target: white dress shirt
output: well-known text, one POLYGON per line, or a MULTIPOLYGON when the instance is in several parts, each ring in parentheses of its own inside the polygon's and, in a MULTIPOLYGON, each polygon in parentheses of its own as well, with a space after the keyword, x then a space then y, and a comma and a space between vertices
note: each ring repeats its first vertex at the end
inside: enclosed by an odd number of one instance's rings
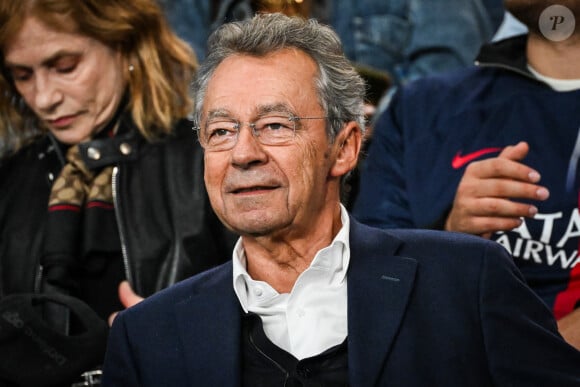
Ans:
POLYGON ((341 204, 341 215, 342 227, 330 245, 318 251, 308 269, 301 273, 290 293, 280 294, 266 282, 253 280, 247 272, 246 256, 240 239, 235 246, 233 256, 233 283, 234 289, 244 311, 255 313, 261 317, 266 336, 275 344, 299 359, 315 356, 331 347, 342 343, 347 336, 347 271, 350 257, 349 238, 349 219, 345 208, 341 204))

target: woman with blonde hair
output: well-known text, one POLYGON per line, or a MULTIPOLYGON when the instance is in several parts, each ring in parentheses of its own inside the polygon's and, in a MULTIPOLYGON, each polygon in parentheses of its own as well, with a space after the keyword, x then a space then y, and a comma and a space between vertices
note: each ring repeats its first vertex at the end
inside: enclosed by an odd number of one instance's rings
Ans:
MULTIPOLYGON (((170 30, 155 0, 3 0, 0 4, 0 147, 4 146, 6 155, 0 164, 0 312, 4 303, 18 304, 14 297, 25 294, 59 295, 88 305, 103 321, 112 313, 124 307, 117 294, 118 284, 126 280, 139 296, 145 297, 175 282, 229 258, 233 238, 222 226, 209 205, 203 182, 203 155, 192 129, 189 90, 197 65, 194 53, 170 30)), ((0 360, 0 379, 18 384, 63 385, 83 367, 97 366, 101 360, 104 342, 99 348, 68 356, 88 359, 75 367, 57 361, 53 366, 61 370, 48 376, 42 374, 43 367, 30 367, 15 357, 0 360)), ((43 316, 59 334, 67 333, 62 340, 74 338, 74 321, 65 305, 56 306, 47 302, 43 316)), ((44 338, 44 343, 67 359, 65 345, 44 338)))

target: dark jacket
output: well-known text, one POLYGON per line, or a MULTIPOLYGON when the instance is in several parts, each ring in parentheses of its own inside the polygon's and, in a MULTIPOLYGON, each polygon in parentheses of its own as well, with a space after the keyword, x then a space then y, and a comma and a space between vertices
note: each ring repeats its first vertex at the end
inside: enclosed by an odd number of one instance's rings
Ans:
MULTIPOLYGON (((233 234, 227 232, 210 207, 203 180, 203 154, 189 121, 183 120, 178 124, 174 133, 161 140, 152 143, 145 141, 132 127, 126 127, 114 139, 102 139, 83 144, 80 152, 88 166, 114 165, 113 182, 116 221, 119 230, 125 275, 139 295, 147 296, 180 280, 230 259, 234 238, 233 234), (99 160, 93 160, 87 156, 89 147, 98 149, 99 160)), ((39 291, 41 277, 39 260, 42 248, 50 189, 65 162, 62 146, 49 135, 40 138, 3 162, 0 171, 0 298, 8 294, 39 291)))
MULTIPOLYGON (((529 289, 503 247, 483 239, 457 233, 410 230, 384 231, 367 227, 351 219, 350 240, 351 259, 348 270, 348 363, 349 387, 387 386, 415 387, 434 386, 580 386, 580 353, 563 341, 556 331, 556 325, 549 311, 529 289)), ((232 263, 228 263, 160 292, 118 316, 111 331, 104 368, 103 387, 221 386, 241 386, 241 308, 232 285, 232 263)))
POLYGON ((541 173, 541 184, 549 189, 550 197, 544 201, 534 201, 539 213, 533 218, 524 218, 521 226, 511 231, 495 233, 492 238, 509 250, 529 284, 554 312, 558 318, 571 312, 580 302, 580 269, 578 253, 578 193, 580 189, 578 158, 580 154, 580 90, 560 92, 533 77, 526 66, 526 36, 522 35, 482 47, 476 66, 444 75, 424 78, 398 90, 385 113, 377 120, 368 154, 360 175, 360 189, 353 211, 354 217, 367 224, 384 228, 442 228, 453 202, 458 185, 469 163, 498 155, 504 147, 526 140, 531 148, 523 163, 541 173))

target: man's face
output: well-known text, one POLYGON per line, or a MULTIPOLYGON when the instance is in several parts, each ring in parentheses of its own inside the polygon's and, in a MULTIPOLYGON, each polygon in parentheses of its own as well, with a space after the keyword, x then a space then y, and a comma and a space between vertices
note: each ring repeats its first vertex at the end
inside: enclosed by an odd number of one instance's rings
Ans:
POLYGON ((247 123, 252 123, 261 117, 273 115, 304 117, 324 117, 324 112, 320 105, 315 87, 316 65, 310 57, 298 50, 281 50, 264 57, 236 55, 225 60, 220 64, 209 82, 202 112, 201 130, 205 129, 209 117, 217 116, 242 122, 236 143, 232 149, 216 152, 205 150, 205 180, 212 205, 222 221, 239 234, 256 236, 274 235, 279 231, 301 234, 316 226, 318 220, 337 207, 339 176, 329 176, 336 156, 337 144, 330 144, 326 134, 324 118, 297 121, 295 137, 286 145, 263 145, 258 142, 247 123))

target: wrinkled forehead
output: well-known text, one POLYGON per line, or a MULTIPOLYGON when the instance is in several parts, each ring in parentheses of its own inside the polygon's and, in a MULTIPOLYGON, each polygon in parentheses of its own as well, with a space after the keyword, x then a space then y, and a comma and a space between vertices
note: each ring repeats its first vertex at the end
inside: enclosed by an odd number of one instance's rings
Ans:
POLYGON ((87 49, 92 43, 92 39, 83 35, 52 28, 42 21, 34 17, 25 18, 23 25, 13 38, 9 40, 3 53, 3 61, 5 66, 16 65, 32 65, 48 63, 51 59, 65 54, 74 52, 76 53, 87 49))
POLYGON ((306 54, 301 51, 284 49, 265 56, 237 55, 230 56, 218 65, 208 83, 204 98, 203 117, 211 113, 225 111, 249 116, 269 111, 298 113, 305 108, 319 107, 317 90, 316 85, 317 67, 314 61, 306 54))
MULTIPOLYGON (((79 29, 78 23, 72 16, 72 12, 69 10, 62 12, 56 9, 49 9, 43 5, 43 2, 21 0, 26 4, 11 11, 11 14, 6 19, 4 24, 0 29, 0 44, 2 46, 11 40, 25 25, 27 19, 33 18, 44 24, 48 28, 63 32, 77 32, 79 29)), ((2 19, 6 15, 1 15, 2 19)))
POLYGON ((7 25, 0 30, 0 46, 3 58, 11 48, 23 35, 27 35, 31 29, 37 30, 71 34, 78 34, 78 27, 76 22, 71 18, 67 16, 53 13, 40 14, 36 12, 30 12, 15 20, 10 20, 7 25))

